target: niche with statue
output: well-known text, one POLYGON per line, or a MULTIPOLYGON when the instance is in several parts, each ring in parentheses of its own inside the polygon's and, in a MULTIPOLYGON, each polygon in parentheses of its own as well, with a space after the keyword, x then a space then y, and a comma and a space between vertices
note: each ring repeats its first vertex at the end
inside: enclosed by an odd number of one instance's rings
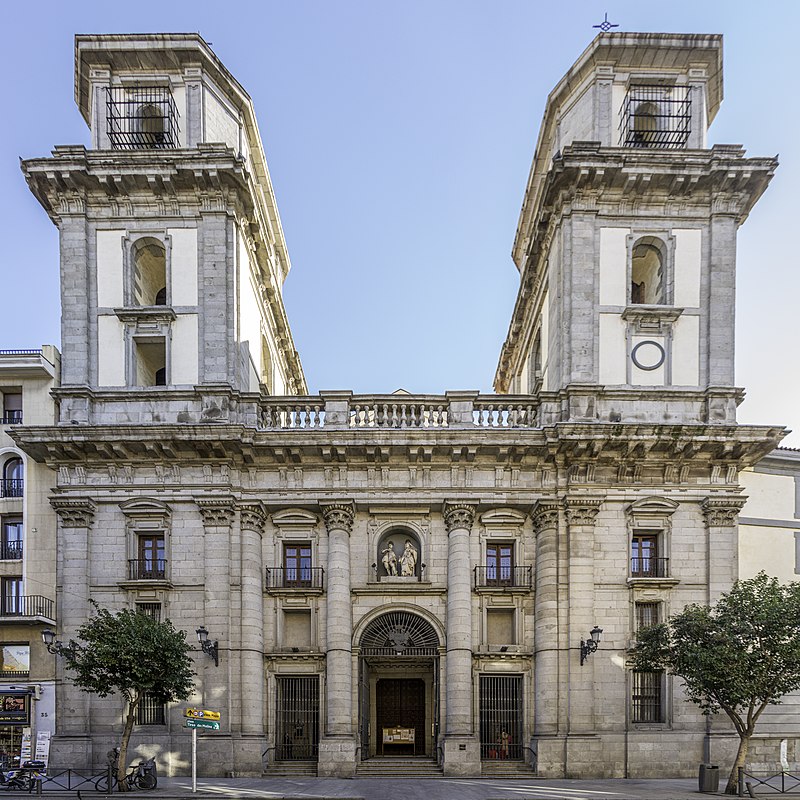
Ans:
POLYGON ((376 572, 378 580, 391 582, 398 581, 420 580, 422 565, 420 560, 421 552, 419 540, 416 534, 406 528, 394 528, 382 535, 378 542, 378 551, 376 565, 376 572))

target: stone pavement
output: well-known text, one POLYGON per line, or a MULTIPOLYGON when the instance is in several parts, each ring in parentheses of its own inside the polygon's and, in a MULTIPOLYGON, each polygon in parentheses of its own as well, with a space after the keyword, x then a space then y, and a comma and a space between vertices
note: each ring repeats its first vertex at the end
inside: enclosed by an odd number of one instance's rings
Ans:
MULTIPOLYGON (((414 779, 360 778, 349 780, 325 778, 280 778, 246 779, 203 778, 198 780, 198 793, 193 796, 207 800, 222 800, 229 797, 238 800, 359 800, 535 800, 699 800, 703 797, 724 797, 724 795, 702 795, 698 792, 696 779, 639 780, 635 779, 576 780, 514 779, 486 778, 475 779, 463 778, 414 779)), ((126 793, 126 798, 148 798, 152 800, 188 800, 192 798, 190 778, 160 778, 156 791, 126 793)), ((45 792, 46 797, 78 797, 76 792, 45 792)), ((81 791, 81 799, 104 797, 93 790, 81 791)), ((780 798, 787 798, 791 795, 771 795, 780 798)))

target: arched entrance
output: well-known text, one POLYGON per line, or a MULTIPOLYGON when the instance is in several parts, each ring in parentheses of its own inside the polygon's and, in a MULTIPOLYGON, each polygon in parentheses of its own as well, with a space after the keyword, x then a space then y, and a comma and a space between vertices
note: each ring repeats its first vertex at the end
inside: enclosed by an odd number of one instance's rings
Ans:
POLYGON ((421 616, 410 611, 398 610, 385 613, 371 621, 364 630, 359 641, 359 724, 362 760, 374 756, 434 756, 438 739, 439 699, 439 637, 433 626, 421 616))

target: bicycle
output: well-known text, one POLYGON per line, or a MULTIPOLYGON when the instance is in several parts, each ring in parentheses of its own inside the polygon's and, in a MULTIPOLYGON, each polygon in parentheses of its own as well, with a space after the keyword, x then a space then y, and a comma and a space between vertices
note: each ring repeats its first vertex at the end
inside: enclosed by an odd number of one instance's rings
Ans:
MULTIPOLYGON (((153 772, 155 763, 151 760, 143 760, 137 765, 133 766, 123 779, 124 783, 124 788, 129 791, 134 789, 149 790, 154 789, 157 784, 157 779, 153 772)), ((108 775, 102 775, 95 783, 95 787, 98 792, 109 793, 108 779, 108 775)), ((114 791, 119 783, 116 774, 112 773, 110 791, 114 791)))

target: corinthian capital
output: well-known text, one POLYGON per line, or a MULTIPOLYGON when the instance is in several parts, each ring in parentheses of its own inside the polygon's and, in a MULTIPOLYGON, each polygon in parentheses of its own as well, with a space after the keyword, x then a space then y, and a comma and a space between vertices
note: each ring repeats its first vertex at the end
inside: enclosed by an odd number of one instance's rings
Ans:
POLYGON ((549 529, 558 529, 560 506, 558 502, 554 500, 538 500, 531 512, 531 516, 535 531, 537 535, 543 531, 549 529))
POLYGON ((60 518, 62 527, 69 528, 88 528, 92 526, 96 508, 95 502, 88 498, 51 498, 51 505, 60 518))
POLYGON ((225 496, 215 497, 200 498, 196 500, 197 505, 203 519, 204 527, 230 527, 234 518, 235 507, 233 498, 225 496))
POLYGON ((246 504, 240 506, 240 525, 243 530, 251 530, 263 535, 266 522, 266 515, 262 506, 257 504, 246 504))
POLYGON ((444 503, 443 513, 446 529, 448 534, 455 529, 465 529, 469 532, 472 528, 475 516, 475 505, 469 503, 448 501, 444 503))
POLYGON ((739 496, 724 496, 722 497, 710 497, 705 499, 701 505, 705 518, 707 527, 729 527, 734 526, 737 522, 739 513, 747 499, 739 496))
POLYGON ((355 515, 355 507, 354 503, 350 501, 344 502, 320 504, 321 511, 326 528, 329 534, 334 529, 345 530, 348 534, 352 531, 355 515))
POLYGON ((566 497, 564 501, 567 522, 571 527, 580 526, 593 526, 597 514, 603 502, 602 498, 580 497, 566 497))

